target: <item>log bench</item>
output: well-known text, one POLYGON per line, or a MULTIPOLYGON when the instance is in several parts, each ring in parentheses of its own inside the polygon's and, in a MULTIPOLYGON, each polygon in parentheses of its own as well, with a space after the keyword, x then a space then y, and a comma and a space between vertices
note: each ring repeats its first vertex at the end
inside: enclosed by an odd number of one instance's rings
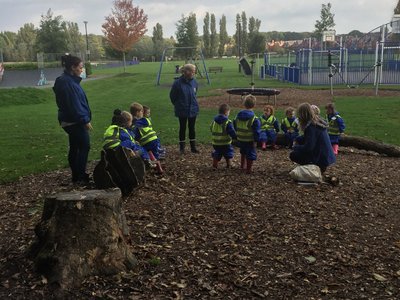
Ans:
POLYGON ((218 73, 216 72, 221 72, 223 71, 223 67, 221 66, 212 66, 214 67, 209 67, 208 71, 211 73, 211 72, 218 73))

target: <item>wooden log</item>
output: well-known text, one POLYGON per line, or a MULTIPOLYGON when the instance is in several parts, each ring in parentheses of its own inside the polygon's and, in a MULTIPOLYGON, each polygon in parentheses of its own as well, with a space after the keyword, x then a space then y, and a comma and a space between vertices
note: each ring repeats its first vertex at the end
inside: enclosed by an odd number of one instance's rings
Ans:
MULTIPOLYGON (((341 138, 339 145, 343 147, 353 147, 359 149, 368 151, 372 151, 392 157, 400 157, 400 147, 395 145, 386 144, 375 140, 368 139, 363 137, 343 135, 341 138)), ((278 133, 276 144, 281 146, 285 146, 286 142, 283 133, 278 133)))
POLYGON ((104 151, 101 152, 101 160, 96 166, 93 173, 93 178, 97 189, 107 189, 113 187, 120 187, 123 196, 129 196, 134 190, 134 189, 143 185, 145 181, 145 166, 143 160, 134 152, 124 147, 117 147, 117 148, 104 151))
POLYGON ((129 230, 127 226, 125 216, 122 210, 121 192, 117 189, 108 190, 92 190, 76 191, 58 194, 48 197, 45 201, 41 220, 34 229, 38 239, 32 245, 30 251, 36 270, 47 278, 48 283, 55 285, 64 289, 79 286, 86 277, 97 275, 108 275, 130 270, 137 265, 137 260, 133 255, 127 241, 129 230))

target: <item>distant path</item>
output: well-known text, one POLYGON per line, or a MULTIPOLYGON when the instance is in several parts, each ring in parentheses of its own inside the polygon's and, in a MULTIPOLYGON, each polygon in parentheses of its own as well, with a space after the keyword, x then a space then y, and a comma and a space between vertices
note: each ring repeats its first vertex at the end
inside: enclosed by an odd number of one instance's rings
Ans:
MULTIPOLYGON (((8 87, 6 88, 13 87, 36 87, 38 82, 40 78, 40 70, 6 70, 3 77, 3 81, 0 83, 0 87, 8 87)), ((47 81, 53 81, 62 74, 63 70, 62 68, 53 68, 49 69, 45 69, 44 73, 47 81)))
MULTIPOLYGON (((37 84, 40 78, 40 70, 6 70, 4 74, 3 79, 0 83, 0 88, 26 87, 39 87, 37 84)), ((51 68, 43 70, 47 81, 47 85, 41 87, 52 87, 55 79, 63 73, 63 68, 51 68)), ((102 78, 114 76, 115 75, 99 75, 101 76, 91 77, 86 80, 90 80, 102 78)))

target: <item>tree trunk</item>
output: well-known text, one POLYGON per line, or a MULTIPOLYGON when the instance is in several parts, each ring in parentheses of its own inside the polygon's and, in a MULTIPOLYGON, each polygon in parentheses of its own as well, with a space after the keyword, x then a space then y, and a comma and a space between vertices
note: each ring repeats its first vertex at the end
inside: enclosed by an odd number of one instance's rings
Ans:
POLYGON ((124 73, 126 73, 126 61, 125 52, 123 52, 123 65, 124 73))
MULTIPOLYGON (((387 144, 361 137, 345 135, 341 137, 340 146, 347 147, 352 147, 363 150, 372 151, 376 152, 380 154, 384 154, 390 157, 400 157, 400 148, 399 146, 387 144)), ((277 145, 286 145, 285 139, 283 134, 278 134, 277 139, 277 145)))
POLYGON ((121 193, 117 188, 108 190, 94 190, 76 191, 54 195, 47 198, 44 203, 42 218, 35 230, 38 239, 31 247, 30 253, 33 259, 37 271, 46 277, 48 282, 64 289, 78 286, 88 276, 114 274, 131 269, 138 263, 125 239, 129 233, 122 207, 121 193))

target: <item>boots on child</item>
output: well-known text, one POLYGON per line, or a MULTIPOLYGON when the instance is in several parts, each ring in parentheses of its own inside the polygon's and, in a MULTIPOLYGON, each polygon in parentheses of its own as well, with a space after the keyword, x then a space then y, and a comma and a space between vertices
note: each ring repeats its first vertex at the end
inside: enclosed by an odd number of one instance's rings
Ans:
POLYGON ((249 160, 247 159, 246 174, 251 174, 252 172, 252 170, 253 160, 249 160))
POLYGON ((246 156, 242 154, 241 155, 241 164, 240 168, 243 170, 247 169, 246 168, 246 156))
POLYGON ((179 148, 180 154, 184 154, 185 152, 185 141, 179 141, 179 148))
POLYGON ((218 167, 219 160, 215 158, 213 158, 213 168, 215 169, 219 168, 218 167))

